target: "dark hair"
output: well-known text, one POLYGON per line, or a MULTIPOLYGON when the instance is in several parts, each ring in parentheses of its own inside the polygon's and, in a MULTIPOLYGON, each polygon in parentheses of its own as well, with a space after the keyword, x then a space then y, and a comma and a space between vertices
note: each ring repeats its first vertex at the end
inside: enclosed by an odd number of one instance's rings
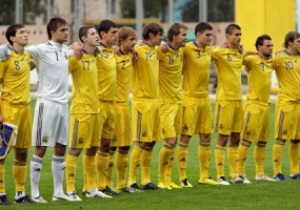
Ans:
POLYGON ((241 27, 239 25, 235 24, 230 24, 226 27, 225 34, 227 34, 231 35, 235 29, 240 30, 241 30, 241 27))
POLYGON ((197 38, 197 34, 198 32, 202 33, 206 30, 213 30, 213 28, 209 23, 205 22, 201 22, 197 24, 195 28, 195 35, 197 38))
POLYGON ((68 25, 67 21, 65 19, 58 17, 53 17, 55 18, 51 18, 48 23, 47 26, 47 30, 48 38, 50 41, 52 37, 51 32, 52 31, 56 31, 60 26, 64 25, 68 25))
POLYGON ((300 33, 299 33, 295 31, 291 31, 287 33, 285 37, 284 46, 286 48, 288 47, 288 43, 291 42, 292 42, 296 39, 300 37, 300 33))
POLYGON ((157 23, 150 23, 146 24, 143 28, 143 30, 142 35, 144 40, 148 40, 150 39, 150 35, 151 33, 155 36, 159 34, 162 35, 163 33, 163 27, 157 23))
POLYGON ((263 45, 265 40, 272 40, 270 36, 265 34, 260 36, 256 39, 256 41, 255 46, 258 51, 258 46, 262 46, 263 45))
POLYGON ((125 40, 129 37, 128 36, 132 35, 136 35, 136 34, 135 30, 130 27, 126 26, 124 26, 120 28, 118 32, 119 37, 118 40, 119 46, 121 43, 121 41, 125 40))
POLYGON ((16 36, 17 30, 22 29, 20 28, 25 28, 25 26, 21 24, 12 24, 14 25, 10 25, 6 30, 5 34, 7 41, 11 44, 9 45, 13 45, 13 43, 10 39, 11 36, 14 36, 12 37, 16 36))
POLYGON ((117 24, 114 22, 110 20, 105 19, 107 20, 102 20, 99 24, 97 30, 99 34, 100 38, 102 38, 101 36, 101 32, 105 32, 106 33, 112 28, 117 28, 117 24))
POLYGON ((82 36, 83 36, 87 37, 88 31, 89 29, 94 28, 96 27, 92 25, 86 25, 81 27, 80 27, 78 35, 79 36, 79 40, 83 43, 82 36))
POLYGON ((188 27, 181 23, 176 23, 172 24, 168 31, 168 32, 167 36, 169 41, 173 41, 173 36, 178 36, 180 33, 180 29, 182 29, 187 30, 188 28, 188 27))

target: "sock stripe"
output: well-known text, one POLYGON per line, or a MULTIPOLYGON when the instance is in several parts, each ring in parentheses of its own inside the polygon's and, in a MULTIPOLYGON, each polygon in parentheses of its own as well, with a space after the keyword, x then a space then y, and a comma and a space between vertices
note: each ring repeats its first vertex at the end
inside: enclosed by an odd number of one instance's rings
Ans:
POLYGON ((58 163, 63 163, 64 161, 64 157, 54 156, 52 156, 52 161, 58 163))
POLYGON ((210 147, 211 144, 209 143, 203 143, 201 141, 199 145, 205 147, 210 147))
POLYGON ((225 147, 224 147, 217 145, 216 145, 215 149, 218 150, 225 150, 225 147))
POLYGON ((42 159, 41 158, 34 155, 31 160, 31 161, 35 163, 42 164, 42 159))

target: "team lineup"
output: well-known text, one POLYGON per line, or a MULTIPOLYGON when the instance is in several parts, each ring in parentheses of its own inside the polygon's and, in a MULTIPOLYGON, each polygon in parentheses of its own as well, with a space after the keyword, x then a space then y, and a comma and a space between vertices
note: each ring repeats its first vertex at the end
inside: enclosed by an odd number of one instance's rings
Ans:
MULTIPOLYGON (((244 168, 250 146, 254 143, 255 181, 284 181, 286 178, 281 170, 283 150, 286 140, 290 140, 289 145, 290 179, 300 180, 298 157, 300 137, 300 34, 296 32, 288 32, 284 39, 284 49, 273 54, 273 43, 271 37, 265 34, 258 36, 255 42, 256 52, 246 52, 241 45, 242 29, 238 24, 229 24, 225 31, 226 41, 217 46, 211 46, 213 35, 213 28, 209 23, 201 22, 195 26, 196 41, 187 43, 187 26, 181 23, 173 23, 167 31, 168 42, 162 42, 164 30, 160 23, 147 23, 143 29, 143 41, 137 42, 136 32, 131 28, 126 26, 119 28, 116 23, 110 20, 102 20, 97 27, 88 25, 80 27, 78 35, 81 44, 75 42, 70 47, 64 44, 68 39, 68 23, 62 17, 51 18, 47 25, 48 42, 38 45, 28 46, 28 34, 24 25, 14 24, 8 27, 5 33, 8 44, 0 47, 1 118, 5 139, 14 151, 13 176, 15 184, 14 203, 47 203, 38 188, 43 168, 43 159, 48 147, 54 147, 52 158, 53 190, 52 200, 82 201, 80 194, 88 198, 112 198, 121 192, 139 193, 145 190, 176 189, 193 187, 186 172, 190 140, 195 135, 199 135, 198 155, 199 165, 199 184, 214 185, 251 184, 246 175, 244 168), (279 86, 275 117, 275 142, 273 146, 273 177, 267 176, 264 171, 265 148, 270 138, 270 109, 271 75, 275 71, 279 86), (37 71, 39 82, 33 122, 31 124, 30 91, 30 72, 33 68, 37 71), (215 64, 218 80, 214 117, 208 88, 210 80, 211 63, 215 64), (151 178, 153 148, 161 139, 164 143, 158 158, 158 183, 152 183, 151 178), (209 174, 210 163, 212 156, 211 134, 215 130, 219 134, 214 150, 217 175, 209 174), (77 165, 82 150, 83 180, 82 192, 76 192, 76 183, 77 165), (245 66, 248 76, 248 90, 245 102, 242 102, 242 89, 241 74, 245 66), (26 195, 25 188, 28 158, 29 162, 31 196, 26 195), (70 110, 68 106, 68 74, 72 76, 72 98, 70 110), (179 181, 173 180, 172 171, 177 160, 179 181), (229 175, 225 174, 225 155, 228 159, 229 175), (34 145, 33 157, 27 158, 27 152, 34 145), (139 169, 141 173, 141 183, 136 182, 139 169), (113 167, 115 167, 117 180, 113 180, 113 167), (11 136, 6 133, 8 128, 13 130, 11 136), (65 176, 66 188, 62 185, 65 176), (131 92, 133 97, 129 106, 131 92)), ((10 147, 2 147, 0 161, 0 206, 9 204, 5 188, 5 159, 10 147)))

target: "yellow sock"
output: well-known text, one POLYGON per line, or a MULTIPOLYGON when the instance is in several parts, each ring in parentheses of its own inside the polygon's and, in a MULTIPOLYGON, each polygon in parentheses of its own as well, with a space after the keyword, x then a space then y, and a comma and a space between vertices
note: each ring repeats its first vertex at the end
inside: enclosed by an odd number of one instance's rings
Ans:
POLYGON ((109 153, 98 151, 96 156, 97 172, 97 181, 98 181, 97 185, 99 189, 103 189, 106 188, 107 185, 105 181, 105 175, 107 171, 108 167, 109 155, 109 153))
POLYGON ((27 172, 27 168, 26 163, 22 163, 14 161, 13 169, 13 173, 15 184, 16 193, 17 192, 25 192, 25 185, 27 172))
POLYGON ((135 183, 136 183, 136 181, 137 171, 140 165, 141 159, 141 157, 143 150, 136 146, 132 150, 130 158, 129 175, 128 184, 129 186, 135 183))
POLYGON ((201 143, 202 144, 198 146, 198 156, 200 168, 199 176, 200 175, 199 181, 202 182, 209 177, 209 170, 210 160, 211 154, 210 143, 205 143, 207 144, 201 143))
POLYGON ((218 179, 222 176, 224 176, 224 169, 225 157, 225 153, 224 151, 225 149, 226 148, 218 145, 215 148, 215 158, 217 173, 217 179, 218 179))
POLYGON ((187 178, 186 175, 187 156, 187 151, 188 145, 183 143, 179 143, 177 151, 178 156, 177 157, 178 161, 178 165, 179 175, 180 181, 181 181, 187 178))
POLYGON ((83 157, 83 171, 84 185, 83 192, 87 191, 88 190, 97 188, 96 177, 97 170, 96 169, 96 155, 91 156, 84 154, 83 157))
POLYGON ((239 160, 238 165, 238 171, 239 175, 245 176, 244 169, 245 162, 247 158, 247 154, 250 146, 251 144, 251 142, 243 140, 242 141, 238 149, 239 160))
POLYGON ((113 172, 114 160, 114 151, 110 151, 109 153, 108 168, 106 172, 105 181, 106 185, 109 186, 113 186, 112 176, 113 172))
POLYGON ((171 154, 173 146, 169 145, 170 144, 165 143, 160 152, 159 156, 159 160, 158 177, 158 182, 164 182, 165 180, 165 171, 166 167, 168 164, 169 158, 171 154))
POLYGON ((265 152, 265 148, 266 142, 258 142, 255 146, 254 151, 254 155, 256 170, 256 175, 257 177, 261 177, 264 176, 264 166, 265 152))
POLYGON ((280 142, 277 141, 274 145, 273 148, 273 163, 274 175, 278 175, 276 174, 281 173, 281 166, 282 158, 283 148, 284 144, 280 142))
POLYGON ((151 182, 151 177, 150 179, 151 172, 151 168, 152 152, 152 148, 144 148, 141 157, 141 184, 144 185, 145 185, 151 182))
POLYGON ((128 165, 128 152, 124 152, 120 150, 117 150, 116 156, 116 160, 117 178, 117 189, 120 189, 126 187, 126 177, 125 179, 126 172, 128 165))
POLYGON ((293 175, 298 174, 299 172, 299 164, 298 160, 299 156, 299 143, 292 143, 292 141, 290 141, 289 147, 289 151, 290 167, 290 174, 293 175))
POLYGON ((66 185, 66 191, 68 192, 72 192, 76 191, 75 184, 76 171, 77 167, 77 163, 78 157, 68 154, 67 154, 65 162, 65 167, 66 185))
POLYGON ((5 169, 4 162, 1 162, 0 165, 0 193, 5 193, 5 186, 4 182, 5 178, 5 169))
POLYGON ((227 153, 229 165, 229 173, 230 177, 234 179, 238 177, 239 173, 238 175, 238 168, 239 158, 238 147, 228 147, 227 153))
POLYGON ((171 152, 169 158, 168 163, 165 168, 165 182, 167 183, 172 181, 172 171, 174 164, 175 148, 174 146, 171 150, 171 152))

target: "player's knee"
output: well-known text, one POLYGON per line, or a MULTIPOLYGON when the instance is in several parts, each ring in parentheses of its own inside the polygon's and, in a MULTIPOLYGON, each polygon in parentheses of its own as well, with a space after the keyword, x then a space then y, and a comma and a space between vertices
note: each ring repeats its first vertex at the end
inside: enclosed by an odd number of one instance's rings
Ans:
POLYGON ((211 141, 211 135, 209 134, 199 134, 200 138, 200 144, 203 143, 204 144, 212 142, 211 141))
POLYGON ((15 149, 15 159, 19 162, 26 162, 27 156, 27 149, 15 149))
POLYGON ((118 152, 119 152, 123 154, 128 154, 129 150, 130 150, 130 146, 125 146, 123 147, 118 147, 118 152))
POLYGON ((47 148, 48 147, 43 147, 45 146, 41 147, 36 147, 35 154, 35 156, 37 156, 41 158, 43 158, 46 152, 47 148))
POLYGON ((268 142, 261 141, 259 141, 255 144, 259 147, 265 147, 267 143, 268 142))
POLYGON ((219 134, 218 143, 219 146, 224 147, 225 147, 229 139, 229 136, 227 135, 219 134))
POLYGON ((110 152, 115 152, 117 149, 117 147, 110 147, 110 152))
POLYGON ((56 144, 54 154, 57 156, 64 156, 65 155, 66 147, 65 145, 60 144, 56 144))
POLYGON ((182 135, 180 141, 180 143, 188 145, 190 141, 191 136, 186 135, 182 135))
POLYGON ((99 147, 91 147, 87 149, 86 148, 85 154, 89 156, 92 156, 96 155, 98 148, 99 147))
POLYGON ((172 147, 176 147, 177 141, 177 139, 175 138, 168 138, 170 139, 165 139, 165 144, 166 144, 172 147))
POLYGON ((299 144, 300 142, 300 140, 291 140, 291 143, 295 144, 299 144))
POLYGON ((276 138, 275 144, 282 145, 284 145, 286 141, 287 140, 277 139, 276 138))

